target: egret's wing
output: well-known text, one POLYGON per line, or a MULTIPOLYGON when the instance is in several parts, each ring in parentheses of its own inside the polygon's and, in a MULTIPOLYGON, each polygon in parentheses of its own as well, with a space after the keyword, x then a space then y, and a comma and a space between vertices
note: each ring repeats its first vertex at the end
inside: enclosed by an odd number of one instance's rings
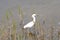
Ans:
POLYGON ((30 22, 23 27, 25 28, 29 27, 28 28, 33 26, 34 24, 34 22, 32 21, 30 22))

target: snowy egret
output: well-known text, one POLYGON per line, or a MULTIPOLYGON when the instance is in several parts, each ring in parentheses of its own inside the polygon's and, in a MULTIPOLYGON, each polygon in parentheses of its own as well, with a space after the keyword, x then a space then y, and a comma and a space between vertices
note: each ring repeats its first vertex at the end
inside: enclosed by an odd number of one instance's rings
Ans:
POLYGON ((24 26, 24 30, 26 28, 30 28, 34 26, 36 20, 35 16, 37 15, 35 14, 32 15, 33 20, 34 21, 32 21, 28 23, 24 26))

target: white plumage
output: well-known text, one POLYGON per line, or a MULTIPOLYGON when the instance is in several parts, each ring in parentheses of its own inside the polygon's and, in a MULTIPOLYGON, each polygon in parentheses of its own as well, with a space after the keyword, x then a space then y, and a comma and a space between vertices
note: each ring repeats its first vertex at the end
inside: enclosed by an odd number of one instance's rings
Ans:
POLYGON ((32 22, 34 21, 30 22, 23 27, 25 28, 30 28, 35 24, 32 22))
POLYGON ((29 28, 33 27, 36 19, 35 18, 36 14, 34 14, 32 15, 33 21, 30 22, 25 25, 24 28, 29 28))

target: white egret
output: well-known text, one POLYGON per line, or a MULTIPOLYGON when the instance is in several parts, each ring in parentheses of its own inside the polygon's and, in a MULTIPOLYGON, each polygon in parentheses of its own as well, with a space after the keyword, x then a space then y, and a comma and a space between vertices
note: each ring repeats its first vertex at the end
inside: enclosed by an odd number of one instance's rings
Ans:
POLYGON ((32 15, 33 20, 25 25, 24 28, 25 29, 26 28, 30 28, 34 26, 36 20, 35 16, 37 15, 35 14, 32 15))

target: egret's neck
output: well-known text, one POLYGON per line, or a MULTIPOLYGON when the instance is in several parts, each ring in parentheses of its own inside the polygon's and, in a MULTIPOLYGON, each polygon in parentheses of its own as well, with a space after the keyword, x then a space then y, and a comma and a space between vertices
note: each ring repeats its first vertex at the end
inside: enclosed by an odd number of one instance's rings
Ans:
POLYGON ((34 18, 33 16, 33 22, 37 21, 36 20, 35 16, 34 18))

